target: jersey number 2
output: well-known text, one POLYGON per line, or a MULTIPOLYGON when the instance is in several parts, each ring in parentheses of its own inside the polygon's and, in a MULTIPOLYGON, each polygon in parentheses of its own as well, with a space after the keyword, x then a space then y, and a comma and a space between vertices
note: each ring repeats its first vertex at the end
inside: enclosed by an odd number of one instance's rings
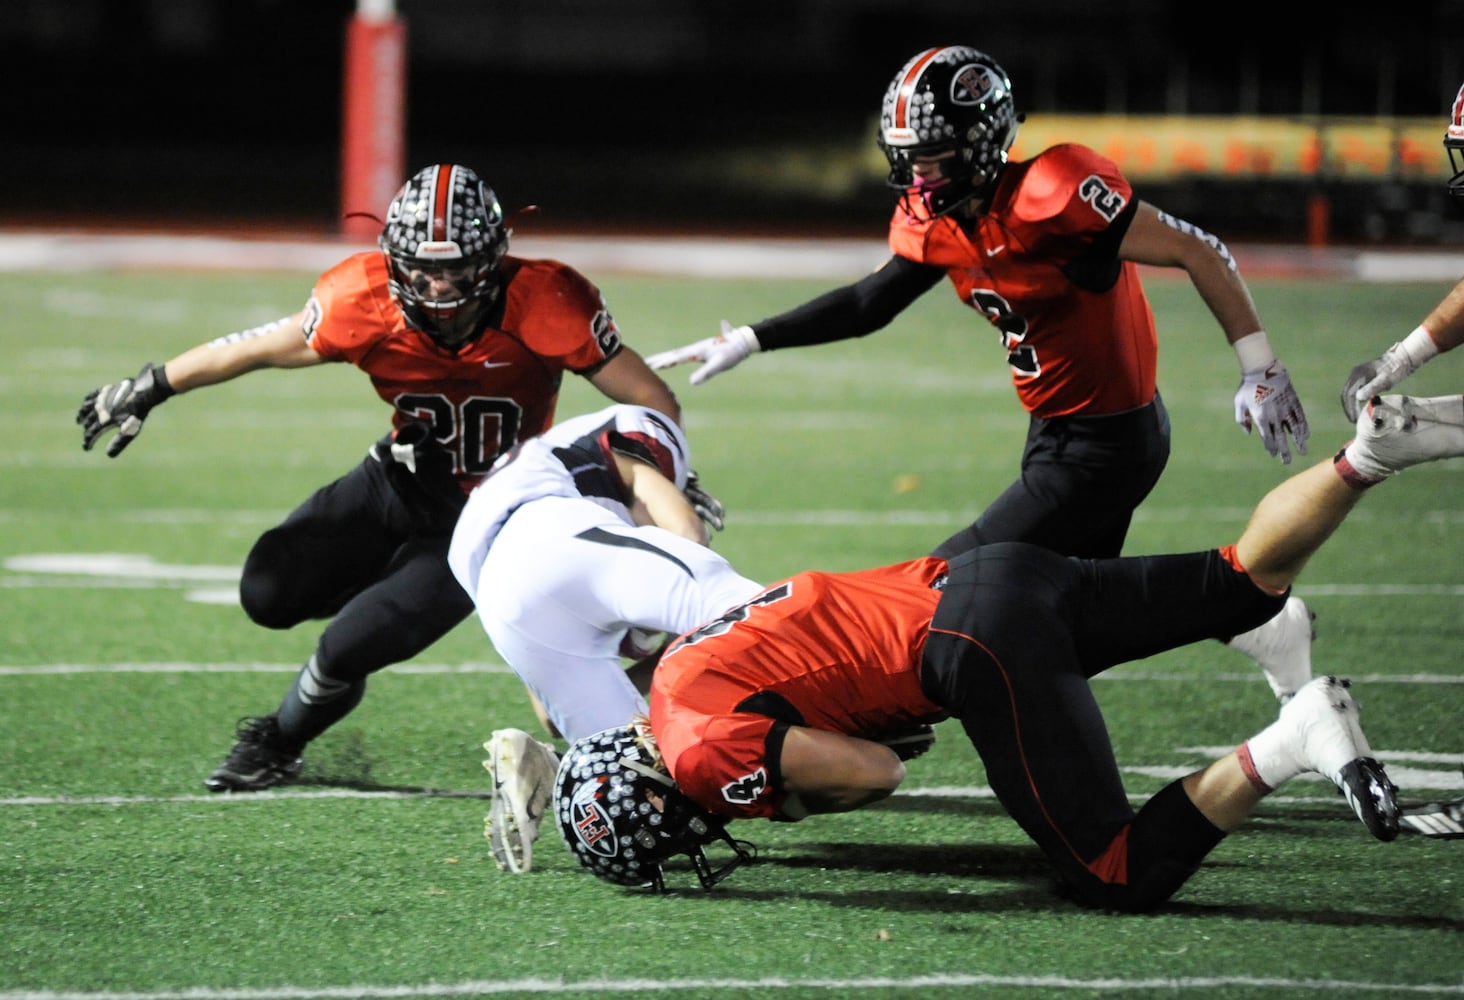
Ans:
POLYGON ((1026 320, 1012 309, 1010 303, 993 289, 974 288, 970 293, 971 304, 991 321, 1000 331, 1003 346, 1008 352, 1008 363, 1014 373, 1022 377, 1033 378, 1041 374, 1041 365, 1034 347, 1024 343, 1029 328, 1026 320))

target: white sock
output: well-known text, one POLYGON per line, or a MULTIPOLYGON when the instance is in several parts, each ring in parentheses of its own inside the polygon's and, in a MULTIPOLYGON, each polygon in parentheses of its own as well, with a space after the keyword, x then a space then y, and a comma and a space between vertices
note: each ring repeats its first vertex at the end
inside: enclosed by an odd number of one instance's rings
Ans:
POLYGON ((1241 745, 1239 754, 1243 768, 1254 783, 1259 782, 1266 791, 1272 791, 1287 781, 1305 772, 1308 768, 1297 760, 1291 749, 1296 734, 1294 726, 1279 719, 1241 745))

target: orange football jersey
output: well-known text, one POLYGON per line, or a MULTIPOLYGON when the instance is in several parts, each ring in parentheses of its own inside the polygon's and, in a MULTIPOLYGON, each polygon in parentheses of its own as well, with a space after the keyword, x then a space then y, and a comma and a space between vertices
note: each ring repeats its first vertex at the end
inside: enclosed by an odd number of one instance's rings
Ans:
POLYGON ((893 252, 915 261, 945 268, 962 301, 997 326, 1020 401, 1030 413, 1045 418, 1075 414, 1093 416, 1124 412, 1148 405, 1156 393, 1157 341, 1153 317, 1134 264, 1116 260, 1116 246, 1102 246, 1103 235, 1134 198, 1132 189, 1115 164, 1084 146, 1068 144, 1051 147, 1032 160, 1010 162, 973 234, 965 232, 951 216, 921 221, 898 207, 891 222, 889 241, 893 252))
POLYGON ((920 666, 928 630, 941 594, 934 584, 946 571, 945 560, 925 557, 891 566, 850 573, 805 572, 769 588, 743 606, 679 638, 667 651, 654 672, 649 703, 652 727, 669 771, 683 791, 711 810, 735 817, 771 816, 784 801, 766 758, 765 739, 775 720, 755 709, 737 709, 751 695, 771 695, 798 713, 807 727, 870 738, 917 722, 941 719, 945 712, 925 696, 920 685, 920 666))
POLYGON ((409 325, 388 291, 388 268, 381 253, 368 251, 347 258, 320 277, 306 308, 305 334, 309 343, 325 360, 350 362, 368 375, 378 395, 394 409, 393 425, 429 419, 439 440, 454 456, 456 473, 466 491, 482 478, 497 457, 523 439, 542 433, 552 425, 563 372, 590 375, 620 350, 619 333, 598 289, 581 275, 561 262, 504 257, 502 317, 456 354, 409 325))

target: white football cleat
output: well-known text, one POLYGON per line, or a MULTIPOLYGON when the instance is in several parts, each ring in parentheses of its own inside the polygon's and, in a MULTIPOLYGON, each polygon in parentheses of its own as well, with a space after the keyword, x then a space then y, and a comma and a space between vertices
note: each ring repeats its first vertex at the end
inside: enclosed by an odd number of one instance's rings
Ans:
POLYGON ((482 764, 493 776, 492 804, 485 823, 485 832, 498 868, 516 873, 531 870, 533 857, 532 846, 538 835, 540 822, 552 800, 559 756, 551 747, 534 739, 521 729, 497 729, 483 746, 491 755, 482 764))
POLYGON ((1226 644, 1252 657, 1259 665, 1278 700, 1285 703, 1304 685, 1312 679, 1311 644, 1316 635, 1313 625, 1316 616, 1302 600, 1293 596, 1288 598, 1281 611, 1261 626, 1231 638, 1226 644))
POLYGON ((1292 728, 1289 750, 1298 764, 1330 779, 1344 795, 1358 817, 1378 840, 1393 840, 1399 832, 1399 809, 1396 797, 1397 789, 1387 777, 1381 764, 1377 761, 1359 724, 1359 706, 1349 692, 1350 681, 1332 676, 1324 676, 1315 679, 1302 687, 1281 709, 1279 720, 1292 728))
POLYGON ((1455 395, 1426 398, 1390 395, 1373 397, 1359 415, 1356 426, 1357 436, 1336 455, 1334 463, 1345 480, 1360 486, 1372 485, 1405 468, 1432 461, 1464 455, 1464 396, 1455 395))

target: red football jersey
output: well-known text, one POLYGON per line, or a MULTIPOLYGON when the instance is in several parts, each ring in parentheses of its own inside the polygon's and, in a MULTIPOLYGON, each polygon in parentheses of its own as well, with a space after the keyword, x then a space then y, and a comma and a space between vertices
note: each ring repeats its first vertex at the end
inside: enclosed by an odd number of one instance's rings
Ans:
POLYGON ((676 640, 654 672, 649 703, 652 728, 669 771, 683 792, 712 812, 735 817, 766 817, 777 813, 785 796, 773 786, 764 741, 775 720, 754 711, 736 711, 745 698, 762 693, 776 695, 798 712, 806 726, 866 738, 920 721, 931 722, 944 717, 942 709, 927 699, 920 687, 920 666, 928 630, 941 593, 933 585, 947 570, 944 559, 926 558, 853 573, 806 572, 769 588, 744 605, 676 640))
POLYGON ((394 408, 395 427, 414 420, 431 420, 438 439, 455 455, 455 470, 466 491, 479 481, 499 455, 523 439, 545 432, 552 424, 563 371, 589 375, 620 350, 619 333, 597 288, 576 271, 558 262, 505 257, 501 265, 505 299, 501 321, 455 354, 409 326, 388 291, 388 269, 382 254, 369 251, 350 256, 320 277, 307 306, 304 328, 308 343, 327 361, 346 361, 366 372, 380 397, 394 408))
POLYGON ((1005 169, 985 213, 978 218, 972 235, 950 217, 920 221, 898 206, 891 222, 889 243, 895 253, 915 261, 945 268, 962 300, 998 327, 1020 401, 1028 411, 1040 417, 1114 414, 1147 405, 1154 397, 1158 346, 1153 318, 1134 263, 1115 260, 1116 247, 1094 254, 1095 244, 1134 197, 1131 188, 1114 163, 1083 146, 1067 144, 1050 148, 1029 161, 1013 161, 1005 169), (1085 275, 1080 285, 1072 277, 1081 269, 1085 275))

